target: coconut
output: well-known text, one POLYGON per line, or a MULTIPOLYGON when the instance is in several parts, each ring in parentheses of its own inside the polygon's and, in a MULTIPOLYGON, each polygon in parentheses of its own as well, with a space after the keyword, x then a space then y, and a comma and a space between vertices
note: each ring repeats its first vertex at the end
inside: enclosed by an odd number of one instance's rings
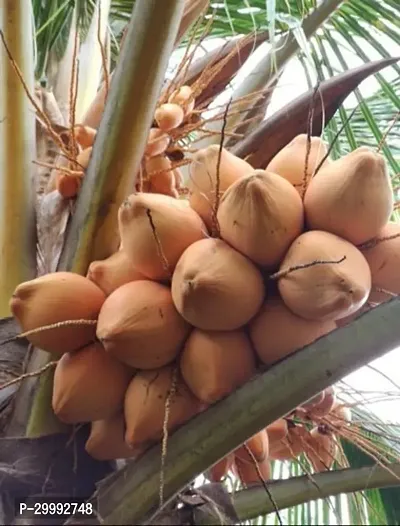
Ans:
POLYGON ((181 356, 180 366, 183 378, 194 394, 201 400, 210 404, 225 396, 251 378, 255 371, 255 360, 249 339, 243 331, 236 331, 222 332, 214 331, 208 332, 195 329, 188 338, 181 356))
POLYGON ((89 164, 92 152, 93 147, 88 147, 81 151, 78 155, 76 159, 76 161, 80 167, 86 170, 89 164))
POLYGON ((334 436, 328 431, 324 431, 317 427, 312 429, 306 439, 307 445, 305 453, 315 472, 321 472, 329 470, 332 466, 336 458, 338 451, 338 445, 334 436))
POLYGON ((269 440, 267 431, 264 429, 254 435, 249 439, 245 443, 245 444, 236 449, 234 453, 235 454, 235 458, 239 458, 245 461, 251 461, 252 455, 257 462, 262 462, 268 457, 269 453, 269 440))
POLYGON ((265 428, 268 435, 269 443, 270 447, 276 449, 281 445, 283 439, 285 439, 288 434, 288 425, 286 419, 280 418, 269 425, 265 428))
POLYGON ((271 476, 271 472, 269 460, 270 459, 266 458, 262 461, 255 464, 253 459, 250 458, 246 460, 242 458, 235 455, 235 463, 233 469, 234 473, 240 478, 241 482, 245 485, 260 484, 261 482, 260 478, 264 481, 270 480, 271 476))
POLYGON ((216 205, 217 187, 217 180, 219 180, 219 197, 235 182, 242 177, 251 173, 253 170, 252 166, 244 160, 237 157, 224 148, 220 149, 219 145, 212 145, 204 149, 198 151, 193 157, 190 166, 190 175, 188 183, 188 187, 190 192, 190 205, 201 217, 209 229, 213 229, 215 220, 214 215, 216 205))
POLYGON ((102 289, 107 296, 121 286, 127 283, 139 280, 145 280, 146 278, 134 268, 131 261, 123 250, 119 250, 106 259, 101 261, 95 261, 90 264, 88 271, 87 277, 102 289))
MULTIPOLYGON (((298 191, 302 195, 315 171, 327 153, 327 148, 324 142, 318 137, 310 137, 310 148, 307 155, 307 151, 309 147, 307 134, 301 134, 297 136, 288 144, 277 153, 267 166, 266 170, 277 174, 289 181, 298 191), (306 157, 307 159, 307 171, 306 168, 306 157)), ((325 166, 330 162, 327 158, 322 165, 325 166)))
POLYGON ((311 343, 318 338, 326 334, 336 328, 334 321, 321 321, 307 320, 292 313, 279 297, 269 297, 264 303, 260 311, 251 322, 249 327, 251 340, 259 358, 265 364, 270 365, 282 359, 297 350, 311 343))
POLYGON ((351 408, 337 401, 336 400, 333 406, 326 419, 330 424, 336 428, 341 428, 350 425, 352 418, 351 408))
POLYGON ((155 119, 159 127, 162 131, 167 132, 177 128, 181 125, 184 119, 184 111, 178 104, 170 103, 166 103, 157 108, 155 112, 155 119))
POLYGON ((150 130, 148 139, 145 151, 145 156, 151 157, 160 155, 165 152, 169 145, 171 139, 168 134, 157 128, 151 128, 150 130))
POLYGON ((234 330, 244 325, 256 314, 264 299, 264 286, 261 274, 257 268, 246 258, 219 239, 208 238, 197 242, 192 245, 184 252, 177 265, 172 278, 172 295, 176 308, 187 321, 196 327, 205 330, 234 330))
POLYGON ((56 189, 64 199, 71 199, 77 196, 82 182, 83 174, 69 174, 59 171, 56 177, 56 189))
MULTIPOLYGON (((16 288, 10 301, 10 308, 13 315, 21 326, 23 332, 31 331, 46 326, 70 320, 96 320, 105 298, 104 292, 91 281, 80 275, 68 272, 56 272, 22 283, 16 288)), ((27 336, 28 340, 35 346, 57 355, 78 349, 88 344, 95 339, 96 325, 78 324, 46 330, 27 336)))
POLYGON ((103 344, 106 350, 119 360, 133 367, 143 369, 151 369, 164 366, 174 360, 190 330, 190 326, 178 313, 173 303, 169 287, 150 281, 135 281, 124 285, 113 292, 106 300, 99 314, 97 329, 97 337, 103 344))
POLYGON ((132 449, 126 443, 124 438, 125 434, 125 424, 123 414, 118 414, 111 418, 106 420, 95 421, 91 423, 91 432, 85 446, 86 451, 94 458, 101 461, 121 459, 136 457, 142 452, 141 448, 132 449))
POLYGON ((308 417, 313 420, 318 420, 323 418, 327 416, 331 412, 334 407, 336 402, 336 398, 335 391, 333 387, 328 387, 330 388, 325 389, 323 398, 317 403, 312 406, 308 411, 308 417))
POLYGON ((120 234, 125 251, 137 270, 153 280, 169 279, 178 260, 186 248, 207 235, 207 230, 200 218, 190 207, 186 201, 159 194, 151 194, 140 193, 129 196, 120 208, 118 217, 120 234))
POLYGON ((383 157, 365 147, 361 147, 345 156, 325 166, 310 183, 305 194, 304 203, 307 224, 311 229, 322 230, 338 235, 356 245, 364 243, 378 235, 390 218, 393 208, 393 194, 390 180, 383 157))
POLYGON ((206 474, 206 478, 211 482, 219 482, 225 478, 225 477, 233 466, 234 462, 234 455, 230 454, 225 457, 215 464, 208 470, 206 474))
POLYGON ((320 404, 321 404, 325 397, 325 391, 321 391, 321 392, 311 398, 300 406, 301 409, 305 409, 306 411, 320 404))
POLYGON ((308 434, 307 428, 300 424, 289 423, 288 428, 288 434, 280 442, 270 443, 269 452, 269 458, 273 460, 291 460, 299 456, 305 450, 306 446, 305 438, 308 434))
POLYGON ((391 298, 391 294, 400 294, 400 224, 390 222, 382 228, 375 240, 365 247, 360 249, 368 262, 371 271, 372 279, 372 291, 369 299, 371 302, 379 304, 391 298))
POLYGON ((52 406, 55 413, 62 422, 69 423, 80 423, 110 418, 122 410, 126 390, 133 375, 134 371, 117 361, 105 351, 100 343, 95 343, 75 352, 63 355, 57 364, 55 371, 52 401, 52 406))
POLYGON ((309 231, 298 237, 291 246, 281 265, 278 286, 282 298, 288 308, 295 314, 306 319, 327 321, 339 319, 355 312, 365 304, 371 289, 371 275, 367 261, 359 250, 348 242, 333 234, 320 231, 309 231))
POLYGON ((82 148, 86 149, 93 146, 97 132, 94 128, 80 124, 74 127, 74 134, 75 138, 78 143, 82 148))
POLYGON ((183 111, 184 109, 185 116, 189 114, 193 111, 195 104, 195 100, 193 92, 190 86, 183 85, 172 93, 169 97, 168 102, 172 104, 176 104, 182 107, 183 111))
MULTIPOLYGON (((356 319, 373 308, 369 302, 365 304, 362 307, 354 313, 349 316, 347 316, 338 320, 335 320, 335 323, 338 328, 346 326, 350 324, 356 319)), ((371 290, 371 291, 370 298, 372 293, 373 295, 373 290, 371 290)))
MULTIPOLYGON (((132 448, 141 445, 146 445, 161 439, 163 435, 163 426, 165 418, 165 405, 172 386, 173 374, 173 368, 169 366, 163 368, 149 371, 139 371, 132 380, 127 390, 125 400, 126 441, 132 448)), ((178 374, 175 393, 170 399, 169 411, 167 427, 170 432, 200 411, 204 406, 190 391, 178 374)))
POLYGON ((303 228, 303 206, 300 196, 290 183, 278 175, 260 170, 256 170, 252 174, 242 178, 236 182, 227 190, 222 198, 217 216, 221 237, 234 248, 248 257, 257 264, 269 268, 276 267, 295 238, 299 236, 303 228))
POLYGON ((160 155, 158 156, 152 157, 146 161, 146 172, 149 178, 150 188, 150 192, 168 195, 177 198, 179 195, 175 186, 175 176, 173 172, 172 164, 166 155, 160 155))

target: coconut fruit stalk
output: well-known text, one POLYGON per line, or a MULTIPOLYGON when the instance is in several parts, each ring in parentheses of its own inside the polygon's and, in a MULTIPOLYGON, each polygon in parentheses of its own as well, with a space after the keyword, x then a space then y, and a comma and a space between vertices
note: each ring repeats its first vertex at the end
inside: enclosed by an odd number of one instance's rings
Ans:
POLYGON ((186 342, 181 356, 180 365, 182 376, 193 393, 201 400, 209 404, 215 402, 249 380, 256 370, 255 360, 249 339, 244 331, 202 331, 196 328, 191 334, 186 342))
POLYGON ((349 315, 355 312, 365 304, 371 290, 371 274, 367 261, 361 252, 352 244, 336 235, 320 231, 309 231, 298 237, 291 246, 282 263, 278 275, 278 287, 282 298, 287 307, 295 314, 309 320, 332 321, 349 315))
POLYGON ((97 337, 103 344, 106 350, 119 360, 132 367, 143 369, 152 369, 161 367, 173 361, 178 354, 190 330, 190 325, 180 316, 173 303, 170 288, 164 285, 150 281, 134 281, 121 286, 107 298, 99 314, 97 329, 97 337))
POLYGON ((100 343, 96 343, 75 352, 64 354, 57 364, 55 371, 52 404, 54 412, 61 421, 67 423, 80 423, 110 418, 122 410, 126 390, 133 375, 134 371, 116 360, 106 352, 100 343))
POLYGON ((304 203, 307 225, 313 230, 323 230, 338 235, 356 245, 364 243, 378 235, 380 231, 389 220, 393 210, 393 193, 390 179, 383 157, 365 147, 361 147, 341 158, 325 166, 310 183, 305 194, 304 203))
POLYGON ((248 259, 219 239, 208 238, 194 243, 184 252, 177 265, 173 275, 171 288, 173 300, 178 312, 192 325, 203 330, 235 330, 247 323, 257 312, 264 300, 264 286, 261 273, 248 259))
MULTIPOLYGON (((74 273, 66 272, 57 272, 42 276, 33 280, 18 285, 10 301, 10 310, 20 325, 23 332, 30 331, 62 322, 77 320, 96 320, 105 299, 105 294, 96 284, 84 277, 74 273)), ((95 340, 96 326, 85 323, 80 324, 72 325, 46 330, 27 336, 28 340, 34 345, 57 356, 69 351, 77 350, 95 340)))
POLYGON ((188 202, 164 195, 140 193, 130 195, 120 207, 118 217, 121 240, 125 251, 135 268, 150 279, 161 280, 170 278, 178 260, 186 248, 195 242, 206 237, 207 233, 206 227, 198 215, 189 207, 188 202))
POLYGON ((304 219, 302 202, 298 193, 289 182, 278 175, 260 170, 256 170, 252 174, 242 178, 232 185, 222 197, 217 216, 221 237, 234 248, 242 253, 257 264, 267 268, 275 268, 285 254, 291 244, 302 232, 304 219))

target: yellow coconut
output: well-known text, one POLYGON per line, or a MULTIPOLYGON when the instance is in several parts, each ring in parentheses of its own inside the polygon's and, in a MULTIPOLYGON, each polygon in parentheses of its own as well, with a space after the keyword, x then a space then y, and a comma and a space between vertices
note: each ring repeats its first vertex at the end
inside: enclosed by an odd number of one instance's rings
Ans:
POLYGON ((181 125, 184 119, 184 110, 178 104, 170 103, 166 103, 157 108, 155 112, 155 119, 159 127, 162 131, 167 132, 177 128, 181 125))
MULTIPOLYGON (((10 301, 10 308, 13 315, 17 320, 23 332, 29 331, 50 325, 71 320, 96 320, 100 310, 105 300, 105 294, 98 286, 86 278, 77 274, 66 272, 55 272, 21 284, 16 288, 10 301)), ((81 324, 65 326, 39 332, 28 336, 28 340, 34 345, 46 351, 58 355, 81 348, 95 339, 96 325, 81 324)))
POLYGON ((363 243, 377 236, 390 218, 393 208, 393 194, 390 180, 383 157, 365 147, 361 147, 345 156, 325 166, 309 184, 304 200, 304 204, 307 224, 311 229, 322 230, 338 235, 356 245, 363 243))
POLYGON ((198 215, 190 207, 186 201, 159 194, 152 194, 139 193, 130 195, 119 209, 119 227, 122 243, 125 251, 137 270, 153 280, 169 279, 178 260, 186 248, 196 241, 206 237, 207 233, 206 227, 198 215))
POLYGON ((224 479, 232 467, 234 463, 234 455, 230 454, 222 459, 209 469, 206 474, 207 479, 211 482, 219 482, 224 479))
MULTIPOLYGON (((266 170, 280 175, 292 184, 298 190, 301 196, 308 185, 311 178, 320 163, 327 153, 327 148, 324 142, 318 137, 310 137, 310 148, 308 153, 308 143, 307 134, 301 134, 297 136, 288 144, 278 152, 268 165, 266 170), (306 168, 306 158, 307 160, 307 171, 306 168)), ((327 165, 329 161, 328 159, 324 162, 323 166, 327 165)))
POLYGON ((336 326, 333 321, 321 321, 307 320, 292 313, 279 297, 269 297, 264 303, 262 307, 254 319, 250 322, 250 336, 254 347, 260 360, 265 364, 270 365, 284 358, 295 351, 311 343, 318 338, 332 331, 336 326))
POLYGON ((201 400, 207 403, 212 403, 225 396, 251 378, 255 371, 255 360, 249 339, 243 331, 207 331, 195 329, 188 338, 181 356, 180 365, 182 376, 193 393, 201 400))
POLYGON ((235 182, 242 177, 251 173, 253 170, 252 166, 244 160, 237 157, 224 148, 220 151, 219 145, 212 145, 204 149, 198 151, 193 157, 190 166, 190 174, 188 183, 188 187, 190 192, 190 205, 201 217, 209 229, 213 228, 215 223, 214 214, 216 203, 217 185, 219 189, 218 193, 221 198, 223 193, 235 182), (219 179, 219 186, 216 184, 219 179))
POLYGON ((142 451, 141 447, 134 449, 129 447, 125 441, 125 424, 123 414, 119 414, 109 419, 91 422, 91 432, 85 446, 86 451, 94 458, 103 461, 129 458, 139 456, 142 451))
POLYGON ((328 471, 332 466, 338 453, 338 445, 334 435, 329 432, 315 427, 317 428, 312 429, 306 439, 307 445, 305 452, 308 459, 313 467, 315 472, 319 472, 328 471))
POLYGON ((55 370, 52 403, 53 410, 59 419, 66 423, 80 423, 110 418, 122 410, 126 390, 133 375, 134 371, 116 360, 105 351, 100 343, 95 343, 73 353, 66 353, 58 362, 55 370))
MULTIPOLYGON (((165 404, 171 389, 173 377, 173 368, 169 366, 163 368, 149 371, 139 371, 132 380, 126 393, 125 402, 125 412, 126 430, 125 439, 128 445, 135 447, 139 445, 145 445, 160 440, 163 435, 163 426, 165 418, 165 404)), ((200 411, 204 406, 189 390, 178 374, 175 393, 170 399, 170 406, 167 427, 170 432, 200 411)))
POLYGON ((261 266, 272 268, 276 267, 295 238, 299 236, 303 228, 303 205, 299 195, 290 183, 278 175, 260 170, 256 170, 252 174, 240 179, 227 190, 222 198, 217 216, 221 237, 233 247, 261 266))
POLYGON ((121 286, 127 283, 139 280, 145 280, 146 278, 134 268, 131 261, 123 250, 119 250, 106 259, 101 261, 95 261, 90 264, 88 271, 87 277, 102 289, 107 296, 121 286))
POLYGON ((178 313, 173 303, 169 287, 150 281, 135 281, 124 285, 113 292, 106 300, 99 314, 97 329, 97 336, 107 350, 119 360, 133 367, 143 369, 151 369, 164 366, 174 360, 190 330, 190 326, 178 313))
POLYGON ((366 303, 371 289, 371 273, 366 259, 356 247, 343 239, 330 233, 319 231, 309 231, 298 237, 291 246, 281 265, 278 285, 281 296, 287 307, 295 314, 306 319, 315 320, 335 320, 354 313, 366 303))
POLYGON ((261 274, 257 268, 244 256, 230 247, 220 239, 209 238, 197 242, 190 246, 181 257, 174 272, 171 287, 173 300, 177 309, 186 320, 196 327, 205 330, 234 330, 244 325, 256 314, 264 299, 264 286, 261 274))
POLYGON ((393 294, 400 294, 400 224, 390 222, 380 231, 377 238, 368 246, 362 248, 362 252, 368 262, 371 271, 372 279, 372 289, 369 301, 379 304, 391 298, 393 294))

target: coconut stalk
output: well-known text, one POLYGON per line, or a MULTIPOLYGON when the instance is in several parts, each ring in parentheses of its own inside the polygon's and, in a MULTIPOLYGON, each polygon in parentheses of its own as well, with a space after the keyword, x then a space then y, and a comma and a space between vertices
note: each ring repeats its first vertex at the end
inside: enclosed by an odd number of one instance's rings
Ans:
MULTIPOLYGON (((0 190, 0 274, 3 278, 0 283, 0 317, 10 316, 8 302, 15 288, 21 282, 33 278, 36 273, 36 242, 33 175, 34 171, 32 163, 36 156, 35 127, 35 115, 21 83, 13 68, 4 46, 0 40, 0 159, 1 165, 0 190)), ((5 0, 1 2, 0 17, 0 27, 9 50, 20 70, 30 92, 34 92, 33 47, 33 32, 31 11, 24 0, 5 0)))
MULTIPOLYGON (((165 461, 163 494, 165 505, 193 479, 239 446, 250 437, 277 419, 287 414, 322 390, 335 383, 347 375, 397 347, 400 341, 400 328, 398 322, 400 311, 400 299, 394 299, 357 318, 351 325, 336 330, 278 363, 182 426, 170 437, 165 461)), ((108 478, 93 496, 104 524, 135 524, 149 521, 159 511, 160 475, 160 448, 157 444, 136 460, 108 478)))
MULTIPOLYGON (((133 189, 165 73, 174 44, 184 6, 184 0, 164 0, 162 4, 157 0, 138 0, 134 7, 125 42, 114 76, 89 165, 66 236, 64 247, 57 270, 66 270, 85 275, 90 261, 97 259, 103 259, 112 252, 118 242, 117 229, 117 214, 120 204, 133 189)), ((51 404, 52 372, 48 371, 42 376, 34 399, 28 425, 27 436, 37 436, 54 432, 54 418, 51 404)))

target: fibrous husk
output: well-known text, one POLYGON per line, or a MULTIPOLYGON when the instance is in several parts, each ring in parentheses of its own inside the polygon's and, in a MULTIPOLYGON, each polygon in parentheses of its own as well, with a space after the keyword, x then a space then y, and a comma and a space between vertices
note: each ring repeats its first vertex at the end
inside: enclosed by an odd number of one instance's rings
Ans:
POLYGON ((190 166, 190 175, 188 183, 188 187, 190 192, 190 205, 200 216, 210 230, 214 227, 214 213, 216 204, 217 188, 217 180, 219 180, 219 196, 221 197, 228 188, 240 178, 251 173, 253 169, 251 165, 242 159, 233 155, 229 151, 224 148, 220 149, 219 145, 212 145, 204 149, 198 151, 193 157, 190 166), (220 162, 218 163, 220 152, 221 154, 220 162))
MULTIPOLYGON (((86 278, 77 274, 68 272, 55 272, 21 284, 16 288, 10 301, 10 308, 13 315, 17 320, 23 332, 29 331, 61 322, 72 320, 96 320, 100 310, 105 300, 105 294, 98 286, 86 278)), ((82 324, 59 327, 32 334, 27 337, 32 344, 48 352, 58 355, 81 348, 95 340, 96 329, 94 325, 82 324)))
POLYGON ((106 352, 100 343, 95 343, 76 352, 63 355, 57 364, 54 377, 52 404, 54 412, 61 421, 67 423, 80 423, 110 418, 122 410, 126 390, 133 375, 134 371, 116 360, 106 352))
POLYGON ((309 231, 298 237, 291 246, 282 263, 280 272, 298 267, 305 266, 284 274, 279 279, 278 286, 282 299, 291 311, 301 317, 312 320, 336 320, 354 313, 366 303, 371 289, 371 275, 367 261, 362 254, 355 246, 333 234, 320 231, 309 231))
POLYGON ((133 367, 143 369, 151 369, 164 366, 174 360, 190 330, 189 324, 180 316, 173 303, 170 288, 152 281, 134 281, 121 286, 110 295, 105 302, 99 314, 97 329, 97 337, 103 344, 106 350, 119 360, 133 367))
MULTIPOLYGON (((279 151, 266 167, 266 171, 276 173, 291 183, 301 194, 306 189, 313 174, 320 163, 327 153, 327 148, 324 142, 318 137, 310 137, 310 148, 307 161, 307 171, 306 168, 306 162, 308 146, 308 141, 307 134, 299 134, 292 141, 279 151)), ((329 161, 327 158, 323 165, 327 165, 329 161)))
POLYGON ((95 261, 91 263, 88 270, 87 277, 102 289, 104 293, 108 296, 118 288, 127 283, 140 280, 146 280, 146 278, 138 271, 134 268, 131 261, 123 250, 119 250, 104 260, 100 261, 95 261))
POLYGON ((261 170, 255 170, 252 174, 242 178, 236 182, 227 190, 222 198, 217 217, 222 238, 234 248, 248 257, 257 264, 269 268, 273 268, 277 266, 291 244, 302 231, 304 222, 302 201, 298 193, 289 182, 278 175, 261 170))
POLYGON ((173 300, 177 309, 186 320, 196 327, 205 330, 234 330, 246 324, 256 313, 262 304, 265 295, 263 280, 260 272, 250 261, 241 254, 230 247, 223 240, 210 238, 196 242, 185 251, 179 261, 174 272, 171 287, 173 300))
MULTIPOLYGON (((132 447, 143 445, 160 440, 163 434, 163 426, 165 415, 165 404, 172 385, 173 369, 170 365, 164 368, 148 371, 139 371, 132 380, 126 393, 125 402, 125 411, 126 430, 125 441, 132 447)), ((178 374, 175 394, 171 397, 168 421, 168 430, 171 431, 188 420, 205 406, 193 395, 179 375, 178 374)))
POLYGON ((371 271, 372 279, 372 289, 369 300, 374 303, 381 303, 391 298, 391 293, 396 295, 400 293, 400 225, 394 222, 390 222, 382 228, 377 237, 371 244, 370 248, 362 248, 362 252, 368 263, 371 271), (388 293, 382 292, 387 290, 388 293))
POLYGON ((91 432, 85 446, 86 451, 95 459, 103 461, 129 458, 138 456, 142 452, 141 448, 132 449, 125 443, 125 423, 123 414, 118 414, 108 419, 95 421, 91 423, 91 432))
POLYGON ((228 455, 215 464, 207 471, 206 476, 209 481, 214 482, 220 482, 228 473, 232 467, 234 463, 234 457, 233 453, 228 455))
POLYGON ((137 270, 153 280, 169 279, 178 260, 186 248, 207 235, 206 227, 198 215, 190 207, 186 201, 159 194, 136 193, 128 197, 119 209, 119 229, 124 250, 137 270))
POLYGON ((251 378, 255 371, 255 361, 250 342, 244 331, 203 331, 196 328, 186 341, 181 357, 180 364, 181 372, 185 381, 194 394, 201 400, 207 403, 212 403, 225 396, 251 378))
POLYGON ((306 439, 307 445, 305 453, 314 469, 315 472, 319 472, 328 471, 332 466, 336 458, 338 451, 338 446, 335 436, 328 431, 323 432, 317 427, 310 431, 306 439))
POLYGON ((312 229, 323 230, 338 235, 356 245, 364 243, 378 235, 380 231, 388 221, 393 209, 393 194, 390 180, 383 157, 365 147, 361 147, 345 156, 325 166, 310 183, 305 195, 304 204, 307 224, 312 229))
POLYGON ((333 321, 321 321, 307 320, 292 313, 280 298, 274 297, 269 297, 264 303, 257 315, 251 322, 249 327, 251 340, 259 358, 265 364, 270 365, 284 358, 295 351, 311 343, 318 338, 332 331, 336 326, 333 321))

